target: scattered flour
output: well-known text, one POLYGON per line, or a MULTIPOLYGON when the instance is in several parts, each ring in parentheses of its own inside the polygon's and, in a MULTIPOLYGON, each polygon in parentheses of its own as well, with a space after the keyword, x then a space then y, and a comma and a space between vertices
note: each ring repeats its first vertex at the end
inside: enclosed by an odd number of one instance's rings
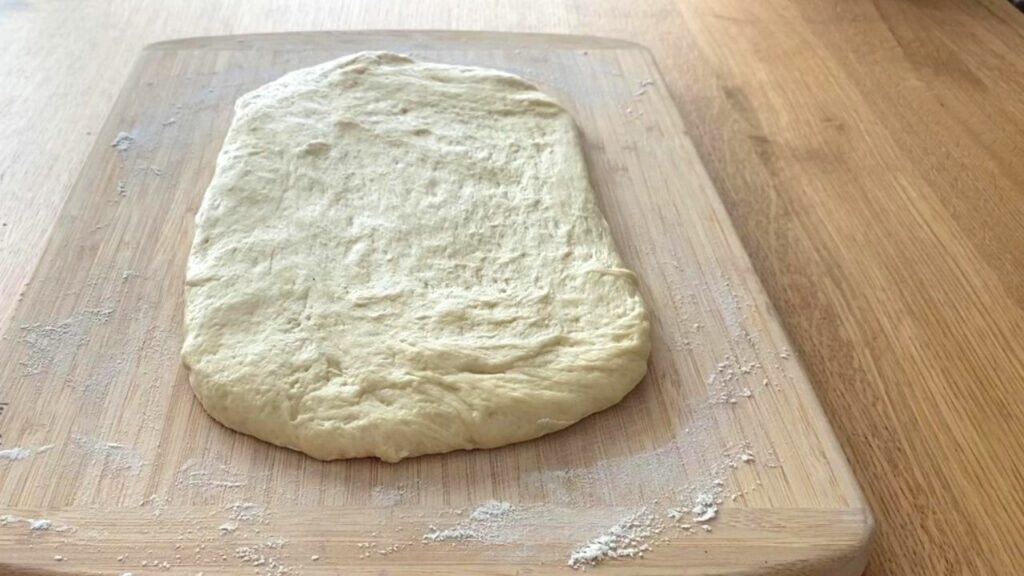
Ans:
POLYGON ((11 526, 19 524, 26 524, 30 531, 39 533, 51 531, 60 532, 65 532, 74 531, 71 527, 55 525, 51 520, 26 518, 8 514, 0 515, 0 527, 11 526))
POLYGON ((120 152, 126 152, 132 145, 135 141, 135 137, 124 131, 118 133, 111 145, 115 149, 120 152))
POLYGON ((633 94, 634 97, 638 97, 646 94, 648 87, 653 86, 654 82, 650 79, 646 79, 639 82, 639 89, 635 92, 633 94))
MULTIPOLYGON (((399 543, 388 546, 384 546, 378 547, 376 542, 366 542, 357 544, 357 548, 360 550, 360 559, 364 559, 369 558, 375 554, 379 556, 386 556, 405 549, 410 543, 399 543)), ((312 558, 315 561, 319 559, 319 555, 312 558)))
POLYGON ((708 522, 716 517, 718 510, 716 500, 714 495, 707 493, 697 495, 694 506, 691 510, 693 514, 693 521, 697 523, 703 523, 708 522))
POLYGON ((470 527, 456 527, 444 529, 439 529, 431 527, 430 531, 423 536, 423 542, 433 542, 459 540, 465 540, 478 539, 479 534, 470 527))
POLYGON ((578 569, 596 565, 608 559, 631 558, 643 557, 644 552, 650 549, 650 541, 662 531, 662 527, 655 517, 644 508, 638 512, 620 521, 603 534, 585 544, 571 553, 568 562, 569 567, 578 569))
POLYGON ((9 449, 0 450, 0 460, 15 461, 23 460, 32 456, 34 450, 26 448, 17 447, 9 449))
POLYGON ((281 551, 287 541, 282 538, 272 538, 262 543, 251 546, 242 546, 235 549, 234 556, 243 563, 254 567, 256 573, 265 576, 281 576, 293 573, 291 567, 285 565, 281 551))
POLYGON ((481 522, 492 521, 506 515, 513 510, 512 504, 505 502, 492 501, 478 507, 471 515, 469 519, 481 522))
POLYGON ((180 486, 210 488, 224 488, 233 489, 242 488, 247 485, 246 476, 225 466, 221 465, 216 473, 205 469, 197 468, 197 463, 190 459, 179 471, 179 477, 176 483, 180 486))
POLYGON ((108 322, 113 312, 113 308, 89 308, 76 313, 58 322, 50 324, 35 323, 22 325, 19 342, 25 344, 25 356, 18 362, 23 368, 22 375, 27 376, 40 374, 50 371, 58 359, 73 357, 75 351, 86 343, 88 335, 94 326, 108 322))
POLYGON ((709 394, 708 403, 713 404, 737 404, 740 398, 749 399, 754 396, 754 392, 750 387, 749 383, 757 381, 757 376, 765 373, 761 362, 755 359, 742 360, 733 353, 728 353, 723 360, 711 371, 706 380, 709 394))
POLYGON ((384 486, 376 486, 371 491, 372 498, 375 505, 381 507, 392 507, 398 505, 402 500, 402 498, 406 491, 404 487, 393 488, 384 486))
POLYGON ((240 521, 252 521, 263 522, 265 518, 265 511, 263 507, 257 504, 249 502, 230 504, 226 509, 230 511, 230 516, 233 520, 240 521))
POLYGON ((453 527, 442 529, 431 526, 429 531, 422 537, 424 543, 446 541, 476 540, 496 542, 508 540, 510 535, 504 525, 510 518, 515 509, 513 505, 507 502, 490 501, 480 506, 471 513, 468 521, 462 522, 453 527))
POLYGON ((141 473, 143 462, 141 457, 134 449, 115 442, 111 442, 79 434, 73 434, 71 438, 73 446, 78 450, 94 460, 103 462, 104 466, 109 466, 111 470, 137 476, 141 473))
POLYGON ((157 517, 161 516, 167 505, 167 498, 164 496, 160 496, 153 494, 148 497, 140 503, 140 506, 151 506, 153 517, 157 517))

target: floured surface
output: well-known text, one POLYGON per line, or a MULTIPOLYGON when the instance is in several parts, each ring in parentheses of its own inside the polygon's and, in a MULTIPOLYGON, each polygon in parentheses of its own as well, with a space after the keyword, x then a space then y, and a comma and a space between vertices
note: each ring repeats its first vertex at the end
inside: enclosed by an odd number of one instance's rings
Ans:
POLYGON ((16 520, 0 526, 0 562, 63 572, 223 574, 357 574, 572 573, 573 569, 615 574, 747 574, 776 565, 778 574, 854 574, 862 563, 871 521, 809 386, 706 178, 649 55, 632 45, 603 40, 437 33, 419 34, 296 35, 196 41, 146 52, 97 143, 97 150, 70 197, 38 270, 0 344, 0 450, 34 450, 22 459, 0 459, 0 514, 16 520), (194 220, 237 97, 290 71, 370 48, 409 53, 419 60, 500 69, 536 83, 571 112, 579 125, 594 192, 627 268, 637 271, 650 315, 652 350, 648 375, 621 403, 552 435, 498 449, 453 452, 387 464, 371 459, 324 462, 230 431, 214 422, 196 401, 179 360, 184 309, 181 290, 194 220), (133 138, 125 151, 111 145, 122 131, 133 138), (30 528, 38 520, 51 522, 48 530, 30 528))
POLYGON ((182 354, 198 397, 212 416, 229 427, 322 459, 374 456, 393 462, 409 456, 506 445, 556 431, 619 401, 643 377, 650 347, 648 324, 636 277, 620 260, 594 199, 573 120, 555 101, 521 78, 493 70, 426 63, 388 52, 363 52, 289 74, 241 97, 200 212, 187 273, 186 337, 182 354))

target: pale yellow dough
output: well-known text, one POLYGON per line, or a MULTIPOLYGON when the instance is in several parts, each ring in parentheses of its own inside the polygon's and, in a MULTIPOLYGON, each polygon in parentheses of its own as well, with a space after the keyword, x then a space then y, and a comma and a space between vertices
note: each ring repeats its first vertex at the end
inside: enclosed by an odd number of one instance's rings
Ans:
POLYGON ((521 78, 493 70, 416 62, 393 53, 361 53, 291 73, 240 98, 200 212, 187 271, 186 337, 182 353, 194 391, 209 414, 228 427, 324 459, 374 456, 390 462, 421 454, 501 446, 551 433, 620 401, 644 375, 649 351, 649 325, 635 275, 624 267, 595 203, 573 118, 554 101, 521 78))

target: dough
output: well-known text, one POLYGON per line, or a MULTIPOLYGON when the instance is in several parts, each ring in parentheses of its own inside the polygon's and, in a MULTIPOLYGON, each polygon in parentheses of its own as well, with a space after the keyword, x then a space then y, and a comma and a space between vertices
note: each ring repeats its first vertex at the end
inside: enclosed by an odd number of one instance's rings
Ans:
POLYGON ((210 415, 228 427, 321 459, 375 456, 387 461, 450 450, 495 447, 551 433, 620 401, 644 375, 649 351, 649 325, 635 275, 624 267, 594 200, 573 119, 557 103, 521 78, 493 70, 423 63, 390 53, 368 51, 291 73, 241 97, 200 211, 186 276, 186 337, 182 353, 194 392, 210 415))

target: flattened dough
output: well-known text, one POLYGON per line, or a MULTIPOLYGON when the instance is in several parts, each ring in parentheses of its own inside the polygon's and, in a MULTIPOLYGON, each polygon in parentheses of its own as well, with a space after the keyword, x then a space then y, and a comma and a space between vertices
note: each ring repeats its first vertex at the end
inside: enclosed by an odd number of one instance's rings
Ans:
POLYGON ((495 447, 551 433, 618 402, 644 375, 650 346, 648 320, 634 274, 624 267, 594 200, 574 121, 557 103, 521 78, 493 70, 416 62, 399 54, 361 53, 291 73, 241 97, 200 211, 186 277, 186 337, 182 353, 195 393, 209 414, 228 427, 321 459, 375 456, 387 461, 452 450, 495 447))

